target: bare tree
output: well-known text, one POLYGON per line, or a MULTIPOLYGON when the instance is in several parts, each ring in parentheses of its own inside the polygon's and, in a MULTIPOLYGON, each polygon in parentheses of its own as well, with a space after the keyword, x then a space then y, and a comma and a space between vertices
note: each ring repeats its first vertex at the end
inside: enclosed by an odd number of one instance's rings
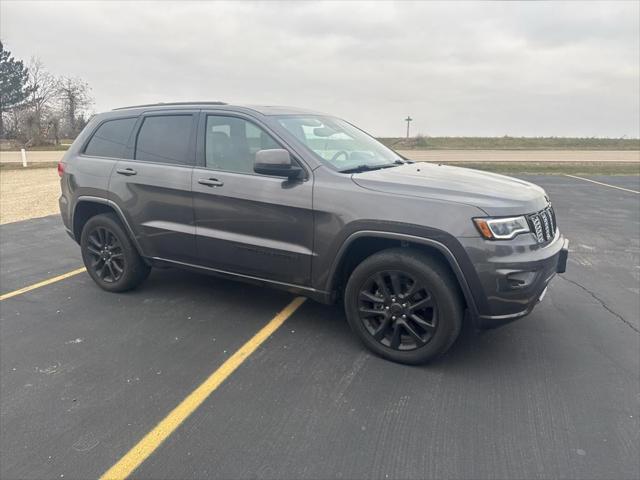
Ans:
POLYGON ((82 127, 80 120, 84 118, 84 114, 86 110, 93 102, 89 92, 90 88, 85 80, 75 77, 61 77, 57 86, 57 96, 61 104, 62 112, 66 125, 66 134, 74 138, 82 127))
POLYGON ((49 73, 44 67, 43 63, 37 57, 32 57, 28 69, 27 86, 28 96, 25 103, 29 111, 26 134, 28 138, 28 143, 33 144, 41 144, 46 133, 44 129, 45 125, 45 118, 54 107, 54 104, 58 90, 58 83, 54 76, 49 73))
MULTIPOLYGON (((22 87, 17 80, 15 85, 6 85, 3 77, 2 90, 3 119, 6 119, 6 124, 1 127, 6 136, 17 140, 25 146, 41 145, 48 141, 58 144, 62 136, 74 138, 86 124, 89 115, 88 108, 93 102, 87 82, 77 77, 61 77, 57 78, 48 71, 37 57, 32 57, 28 69, 22 69, 24 80, 22 87), (4 109, 10 102, 9 94, 19 87, 22 94, 22 100, 15 94, 16 98, 10 108, 4 109)), ((2 71, 8 70, 6 58, 8 54, 2 56, 2 71)))

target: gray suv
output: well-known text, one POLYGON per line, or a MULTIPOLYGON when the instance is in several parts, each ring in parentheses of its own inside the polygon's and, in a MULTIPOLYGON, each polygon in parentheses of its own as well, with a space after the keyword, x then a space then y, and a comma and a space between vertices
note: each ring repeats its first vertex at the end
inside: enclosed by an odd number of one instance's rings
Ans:
POLYGON ((552 276, 565 270, 569 243, 558 231, 554 211, 544 190, 531 183, 499 175, 461 168, 408 161, 356 127, 338 118, 295 108, 232 106, 217 101, 134 106, 96 115, 66 153, 59 166, 62 193, 59 201, 63 222, 70 236, 79 243, 88 273, 106 291, 120 292, 137 287, 154 267, 179 267, 280 288, 326 303, 343 302, 349 325, 366 346, 386 359, 415 365, 443 354, 457 338, 464 318, 478 328, 494 327, 527 315, 544 295, 552 276))

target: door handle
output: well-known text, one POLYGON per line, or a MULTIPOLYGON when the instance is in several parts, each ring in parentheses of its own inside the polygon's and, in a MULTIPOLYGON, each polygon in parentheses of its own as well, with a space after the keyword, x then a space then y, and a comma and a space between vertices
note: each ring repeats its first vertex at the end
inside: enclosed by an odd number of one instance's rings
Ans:
POLYGON ((118 169, 117 168, 116 173, 123 175, 128 176, 136 175, 137 173, 134 169, 130 168, 126 168, 122 169, 118 169))
POLYGON ((219 180, 215 178, 203 178, 198 180, 199 184, 211 187, 220 187, 224 185, 224 182, 219 180))

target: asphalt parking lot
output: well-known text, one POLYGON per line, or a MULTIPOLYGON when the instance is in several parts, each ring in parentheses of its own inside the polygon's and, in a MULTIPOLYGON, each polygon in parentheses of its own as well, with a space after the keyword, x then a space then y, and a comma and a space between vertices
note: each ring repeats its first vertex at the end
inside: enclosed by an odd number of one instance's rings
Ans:
MULTIPOLYGON (((447 356, 426 367, 396 365, 371 355, 351 334, 340 309, 307 301, 224 382, 134 473, 134 478, 619 478, 640 478, 640 194, 640 177, 592 177, 619 189, 564 176, 525 177, 545 188, 554 202, 560 228, 572 243, 567 273, 555 279, 547 296, 530 316, 498 330, 477 334, 467 328, 447 356)), ((176 270, 156 270, 139 290, 119 295, 102 292, 85 272, 0 302, 0 478, 96 478, 101 476, 219 366, 292 300, 291 294, 176 270)), ((79 248, 69 239, 56 216, 1 226, 2 294, 81 267, 79 248)))

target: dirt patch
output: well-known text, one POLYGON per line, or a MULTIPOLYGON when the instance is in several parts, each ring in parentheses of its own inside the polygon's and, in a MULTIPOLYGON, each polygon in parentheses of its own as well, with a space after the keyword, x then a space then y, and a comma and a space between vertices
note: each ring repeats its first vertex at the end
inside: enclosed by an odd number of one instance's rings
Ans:
POLYGON ((4 170, 0 172, 0 224, 41 217, 58 213, 58 198, 60 194, 60 183, 56 168, 39 168, 37 169, 11 170, 4 170))

